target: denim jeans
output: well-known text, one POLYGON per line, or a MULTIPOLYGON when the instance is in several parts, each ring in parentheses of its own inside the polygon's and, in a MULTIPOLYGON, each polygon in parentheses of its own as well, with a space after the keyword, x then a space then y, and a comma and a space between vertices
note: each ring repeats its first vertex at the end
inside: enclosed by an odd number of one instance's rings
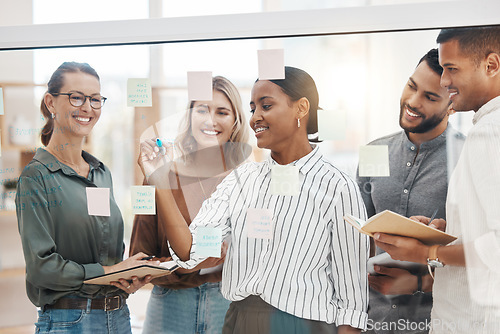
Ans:
POLYGON ((230 303, 231 302, 223 298, 220 292, 220 283, 206 283, 198 287, 175 290, 155 286, 152 291, 148 306, 144 325, 143 334, 171 333, 174 334, 204 334, 221 333, 225 315, 230 303))
POLYGON ((36 333, 68 333, 91 334, 105 333, 112 334, 131 334, 130 315, 127 305, 125 305, 121 308, 113 311, 95 310, 88 308, 83 310, 79 309, 48 309, 44 311, 38 310, 38 320, 36 324, 36 333))

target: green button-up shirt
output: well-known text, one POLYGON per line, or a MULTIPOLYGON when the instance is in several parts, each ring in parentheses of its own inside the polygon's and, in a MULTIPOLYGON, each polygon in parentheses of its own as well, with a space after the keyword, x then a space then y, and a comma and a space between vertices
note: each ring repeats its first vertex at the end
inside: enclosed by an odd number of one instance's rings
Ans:
POLYGON ((71 168, 59 161, 44 149, 38 149, 33 159, 24 169, 19 179, 16 197, 16 207, 19 230, 21 237, 26 265, 26 288, 29 299, 38 307, 53 303, 58 299, 66 295, 73 295, 88 298, 94 298, 100 295, 109 295, 117 292, 125 296, 124 292, 112 286, 87 285, 82 282, 89 278, 104 274, 103 266, 113 265, 121 261, 124 253, 122 216, 113 196, 111 172, 104 164, 91 155, 84 151, 81 156, 89 163, 90 170, 87 178, 80 176, 71 168), (92 216, 88 214, 86 187, 110 188, 110 216, 92 216))

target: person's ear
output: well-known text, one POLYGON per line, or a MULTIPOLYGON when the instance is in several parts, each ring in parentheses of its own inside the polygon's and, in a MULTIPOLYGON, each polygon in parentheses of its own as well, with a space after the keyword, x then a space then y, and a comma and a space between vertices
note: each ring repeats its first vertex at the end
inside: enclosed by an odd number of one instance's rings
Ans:
POLYGON ((298 118, 296 119, 301 119, 306 116, 309 112, 310 104, 307 98, 305 97, 303 97, 297 101, 297 106, 298 108, 296 117, 298 118))
POLYGON ((492 52, 486 57, 485 62, 486 68, 486 72, 489 77, 493 77, 496 76, 500 74, 500 55, 497 53, 492 52))
POLYGON ((44 96, 44 102, 47 108, 51 113, 55 113, 55 109, 54 105, 55 97, 49 93, 46 93, 44 96))

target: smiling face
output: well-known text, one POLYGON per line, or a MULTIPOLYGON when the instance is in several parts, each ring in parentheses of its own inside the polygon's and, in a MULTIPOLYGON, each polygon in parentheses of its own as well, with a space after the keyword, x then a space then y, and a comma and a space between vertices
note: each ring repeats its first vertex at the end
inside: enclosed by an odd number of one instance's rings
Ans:
POLYGON ((250 126, 255 132, 258 147, 271 149, 273 151, 279 151, 284 149, 291 144, 298 134, 297 128, 296 105, 290 99, 282 90, 279 86, 269 81, 257 81, 254 85, 252 90, 250 106, 253 114, 250 120, 250 126))
POLYGON ((476 111, 490 99, 488 94, 490 90, 489 85, 485 71, 486 66, 482 60, 479 65, 475 63, 471 57, 468 57, 461 52, 458 40, 451 40, 439 45, 439 61, 444 70, 441 79, 441 85, 447 89, 455 111, 467 111, 472 110, 476 111))
POLYGON ((192 134, 196 141, 199 150, 205 148, 212 147, 216 145, 221 145, 229 141, 235 124, 235 113, 229 100, 222 92, 214 89, 212 101, 198 101, 194 102, 191 113, 191 126, 192 134))
MULTIPOLYGON (((59 95, 55 96, 50 94, 46 94, 45 102, 50 112, 55 114, 54 125, 54 136, 60 135, 82 137, 89 135, 94 126, 97 122, 101 113, 101 109, 93 109, 90 105, 88 97, 83 105, 79 107, 75 107, 70 104, 69 96, 65 95, 59 95)), ((59 93, 70 93, 77 92, 87 96, 91 96, 96 94, 100 95, 100 84, 98 79, 92 75, 81 72, 64 73, 64 83, 59 93)))
POLYGON ((440 86, 440 76, 430 68, 426 61, 422 61, 417 67, 415 71, 408 81, 402 93, 400 104, 400 126, 405 130, 411 133, 429 133, 433 131, 440 132, 435 135, 437 136, 445 129, 439 129, 439 125, 446 124, 449 101, 448 95, 445 88, 440 86))

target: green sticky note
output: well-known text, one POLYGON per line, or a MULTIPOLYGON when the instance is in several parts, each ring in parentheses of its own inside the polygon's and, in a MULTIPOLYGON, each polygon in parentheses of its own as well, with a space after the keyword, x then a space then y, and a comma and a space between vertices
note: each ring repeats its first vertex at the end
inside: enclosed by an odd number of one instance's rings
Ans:
POLYGON ((155 186, 132 186, 131 190, 132 210, 133 214, 153 215, 156 214, 155 197, 155 186))
POLYGON ((299 170, 297 166, 291 166, 273 165, 271 169, 271 174, 270 191, 272 195, 276 195, 295 196, 299 195, 299 170))
POLYGON ((149 78, 129 78, 127 81, 127 106, 132 107, 138 106, 141 107, 152 107, 152 94, 151 83, 149 78))
POLYGON ((203 227, 199 227, 196 231, 196 242, 195 253, 200 256, 205 257, 221 257, 222 234, 222 230, 219 228, 203 227))
POLYGON ((389 165, 389 160, 388 145, 369 145, 360 147, 359 154, 359 177, 386 177, 390 176, 389 165))
POLYGON ((347 114, 345 110, 317 110, 318 122, 318 134, 320 140, 343 140, 346 138, 347 114))

